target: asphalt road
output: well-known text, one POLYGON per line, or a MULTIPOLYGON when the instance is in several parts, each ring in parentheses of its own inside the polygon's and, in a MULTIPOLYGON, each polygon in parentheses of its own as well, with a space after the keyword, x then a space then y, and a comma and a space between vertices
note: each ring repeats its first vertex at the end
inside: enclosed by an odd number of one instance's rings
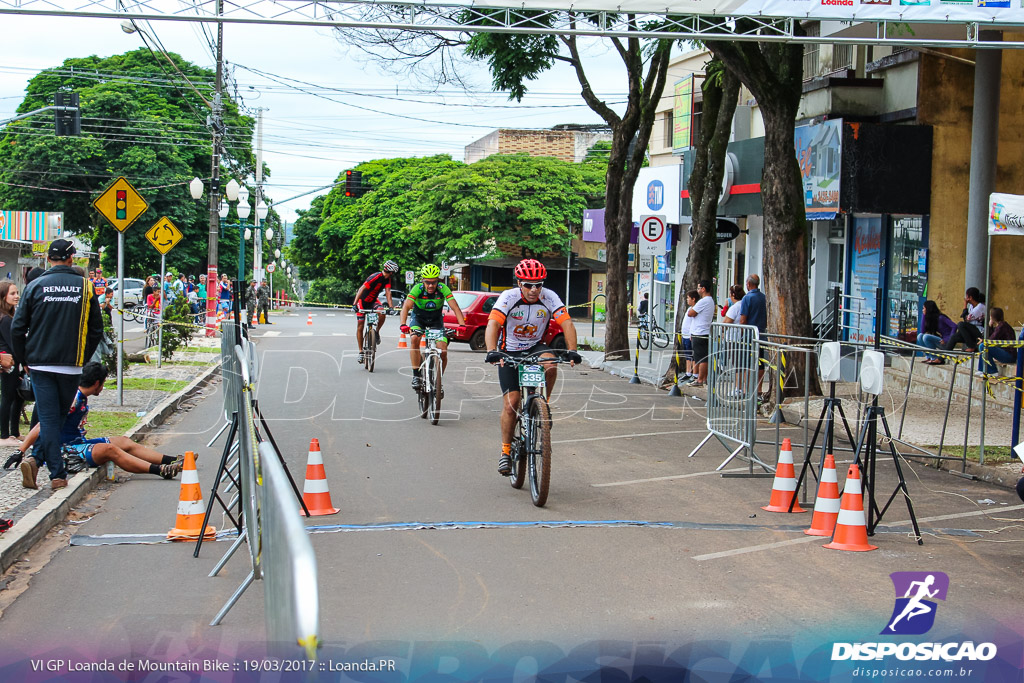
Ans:
MULTIPOLYGON (((1019 627, 1019 587, 1024 550, 1019 522, 1024 513, 1012 492, 910 464, 907 477, 917 515, 928 532, 921 547, 899 529, 873 537, 880 550, 867 553, 833 552, 802 532, 811 516, 766 513, 771 480, 723 478, 713 471, 728 453, 712 443, 693 458, 685 457, 705 434, 702 404, 584 368, 564 371, 553 402, 553 471, 549 503, 541 509, 497 475, 499 398, 495 371, 464 345, 454 345, 445 379, 444 420, 436 427, 418 417, 404 350, 381 354, 371 375, 356 363, 353 315, 319 311, 308 327, 305 310, 255 330, 262 365, 257 395, 293 474, 301 480, 311 437, 319 438, 336 515, 315 518, 310 525, 465 522, 450 529, 331 531, 311 535, 317 553, 322 635, 328 652, 361 644, 377 654, 409 641, 458 641, 491 651, 516 641, 541 641, 562 649, 597 640, 686 644, 718 637, 819 644, 823 638, 874 639, 893 610, 892 571, 942 571, 950 575, 951 587, 933 636, 1019 627), (470 528, 474 522, 517 522, 500 528, 470 528), (551 528, 530 523, 576 521, 551 528)), ((55 553, 0 619, 0 643, 29 650, 72 646, 82 653, 128 651, 140 654, 219 652, 226 655, 263 639, 264 603, 260 581, 245 593, 220 627, 206 625, 247 573, 245 553, 239 552, 217 578, 205 576, 229 544, 210 542, 194 560, 191 545, 120 545, 66 548, 58 538, 55 553)), ((68 532, 91 535, 165 532, 174 522, 178 485, 138 474, 88 509, 92 517, 68 532)), ((213 390, 167 424, 155 442, 168 453, 196 449, 206 497, 222 443, 205 446, 222 423, 219 392, 213 390)), ((879 459, 880 485, 889 491, 896 485, 891 465, 879 459)), ((897 499, 882 525, 908 520, 906 506, 897 499)), ((384 348, 396 345, 398 321, 392 317, 384 327, 384 348)))

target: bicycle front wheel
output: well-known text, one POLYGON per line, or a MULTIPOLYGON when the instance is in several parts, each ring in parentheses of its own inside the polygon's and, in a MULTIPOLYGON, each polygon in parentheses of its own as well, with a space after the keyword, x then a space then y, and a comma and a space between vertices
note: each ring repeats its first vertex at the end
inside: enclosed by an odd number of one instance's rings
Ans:
POLYGON ((364 335, 364 366, 368 372, 373 372, 375 364, 376 346, 376 340, 373 326, 369 326, 365 329, 369 330, 364 335))
POLYGON ((528 418, 531 424, 526 430, 528 439, 526 444, 531 488, 531 495, 534 506, 541 507, 546 503, 549 491, 551 460, 550 429, 550 409, 545 399, 538 395, 530 404, 528 411, 528 418))
POLYGON ((643 328, 639 328, 637 336, 637 344, 638 348, 642 350, 646 350, 650 341, 650 334, 647 329, 643 328))
POLYGON ((668 346, 670 339, 669 335, 665 329, 655 324, 651 334, 652 341, 655 347, 660 348, 665 348, 668 346))
POLYGON ((440 358, 432 354, 429 359, 428 366, 428 373, 431 379, 430 386, 430 393, 428 403, 428 417, 432 425, 437 425, 439 420, 440 413, 442 378, 442 364, 440 358))

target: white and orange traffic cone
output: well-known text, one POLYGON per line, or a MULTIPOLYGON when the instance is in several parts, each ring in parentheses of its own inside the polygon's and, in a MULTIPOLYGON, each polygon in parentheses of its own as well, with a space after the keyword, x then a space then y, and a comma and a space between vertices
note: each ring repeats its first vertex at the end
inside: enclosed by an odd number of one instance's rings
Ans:
POLYGON ((254 310, 253 312, 250 324, 252 326, 257 326, 258 324, 258 319, 257 314, 254 310))
POLYGON ((407 337, 405 332, 400 332, 400 334, 397 349, 408 349, 407 337))
POLYGON ((810 528, 803 532, 808 535, 819 536, 832 536, 840 509, 840 500, 834 456, 830 454, 826 454, 818 489, 810 528))
POLYGON ((849 468, 832 542, 823 546, 825 548, 857 552, 874 550, 879 547, 868 544, 865 512, 863 504, 862 483, 859 466, 855 462, 849 468))
POLYGON ((193 452, 187 450, 184 455, 184 465, 181 475, 181 485, 175 527, 170 530, 167 535, 168 540, 181 541, 196 540, 201 534, 205 540, 215 538, 216 531, 213 526, 208 525, 203 529, 203 522, 205 510, 193 452))
POLYGON ((312 317, 312 313, 309 313, 307 319, 307 324, 308 326, 312 326, 313 324, 312 317))
POLYGON ((425 335, 420 336, 419 348, 421 349, 425 349, 427 345, 426 342, 425 335))
MULTIPOLYGON (((328 487, 318 439, 313 438, 310 445, 303 491, 303 501, 311 516, 327 515, 339 513, 339 509, 333 507, 328 487)), ((300 508, 300 515, 304 513, 300 508)))
POLYGON ((799 513, 807 512, 796 503, 797 489, 793 461, 792 448, 790 439, 786 438, 782 442, 769 504, 761 509, 768 511, 786 513, 790 512, 799 513))

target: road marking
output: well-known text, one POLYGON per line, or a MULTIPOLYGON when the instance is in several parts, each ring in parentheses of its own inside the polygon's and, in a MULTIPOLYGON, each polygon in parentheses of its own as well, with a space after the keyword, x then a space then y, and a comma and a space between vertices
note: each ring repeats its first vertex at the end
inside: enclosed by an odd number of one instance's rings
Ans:
POLYGON ((346 333, 340 332, 336 332, 331 334, 333 335, 331 336, 348 336, 348 334, 346 333))
POLYGON ((281 331, 277 330, 273 330, 271 331, 267 331, 261 336, 266 337, 276 337, 280 335, 281 335, 281 331))
POLYGON ((328 313, 327 312, 326 317, 334 317, 337 315, 333 313, 328 313))
POLYGON ((302 332, 297 336, 304 337, 313 336, 313 333, 311 332, 302 332))
POLYGON ((671 475, 642 479, 596 484, 591 484, 592 487, 605 487, 629 485, 634 484, 690 478, 709 475, 720 474, 724 472, 738 472, 748 470, 748 467, 740 467, 719 471, 709 471, 685 474, 671 475))
MULTIPOLYGON (((809 537, 745 547, 721 552, 695 556, 691 559, 697 561, 716 559, 796 544, 822 540, 826 537, 809 537)), ((1004 506, 991 510, 979 510, 962 513, 956 513, 918 519, 919 524, 958 518, 986 515, 997 512, 1000 514, 1011 511, 1024 509, 1024 504, 1014 506, 1004 506)), ((877 529, 881 530, 890 526, 895 527, 912 524, 909 520, 894 523, 885 527, 879 526, 877 529)))

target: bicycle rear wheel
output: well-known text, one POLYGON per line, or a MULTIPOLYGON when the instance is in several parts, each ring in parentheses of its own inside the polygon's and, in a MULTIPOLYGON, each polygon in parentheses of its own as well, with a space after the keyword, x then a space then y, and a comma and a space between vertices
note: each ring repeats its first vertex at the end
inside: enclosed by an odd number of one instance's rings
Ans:
POLYGON ((430 385, 430 393, 428 401, 428 416, 431 424, 437 425, 439 420, 440 413, 442 378, 442 365, 441 360, 438 356, 431 354, 428 363, 428 372, 431 379, 430 385))
POLYGON ((655 325, 652 330, 651 335, 652 342, 656 348, 665 348, 668 346, 670 339, 668 332, 663 328, 658 325, 655 325))
POLYGON ((530 404, 528 411, 531 425, 527 430, 528 440, 526 446, 528 457, 528 465, 530 477, 532 502, 535 506, 542 507, 546 502, 549 490, 551 461, 550 428, 550 412, 549 407, 545 399, 538 395, 530 404))

